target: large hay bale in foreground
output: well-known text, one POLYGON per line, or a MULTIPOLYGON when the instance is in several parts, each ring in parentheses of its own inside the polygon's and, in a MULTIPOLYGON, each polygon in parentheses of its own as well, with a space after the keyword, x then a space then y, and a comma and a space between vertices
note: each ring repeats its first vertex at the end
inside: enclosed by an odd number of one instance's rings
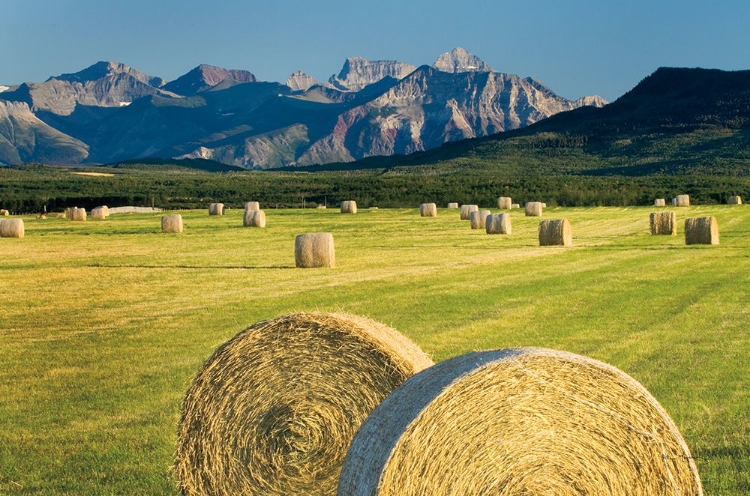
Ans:
POLYGON ((659 198, 661 199, 655 199, 654 204, 654 206, 661 207, 667 206, 666 205, 666 200, 663 198, 659 198))
POLYGON ((503 213, 501 214, 492 214, 486 217, 485 223, 486 233, 489 234, 511 234, 512 229, 511 224, 511 218, 510 214, 503 213))
POLYGON ((498 200, 498 208, 501 209, 511 209, 512 207, 512 198, 510 197, 499 197, 498 200))
POLYGON ((456 209, 460 206, 458 206, 458 203, 454 202, 450 202, 449 204, 448 202, 447 208, 452 209, 456 209))
POLYGON ((557 219, 551 220, 541 221, 539 227, 539 240, 540 246, 553 246, 557 245, 568 246, 572 246, 572 232, 570 222, 566 219, 557 219))
POLYGON ((464 204, 466 205, 461 205, 460 210, 460 220, 470 220, 470 216, 472 212, 475 212, 479 210, 478 205, 472 204, 464 204))
POLYGON ((435 203, 426 203, 420 205, 420 217, 437 217, 437 207, 435 203))
POLYGON ((728 204, 737 205, 741 205, 742 203, 742 198, 739 196, 730 196, 728 200, 728 204))
POLYGON ((682 195, 677 195, 675 199, 675 206, 682 207, 689 207, 690 205, 690 199, 689 195, 684 194, 682 195))
POLYGON ((245 210, 243 217, 243 227, 252 227, 265 228, 266 224, 266 217, 264 211, 260 210, 245 210))
POLYGON ((86 221, 87 219, 87 214, 85 208, 83 208, 73 207, 73 208, 70 214, 71 216, 71 220, 74 221, 86 221))
POLYGON ((650 229, 652 235, 677 235, 677 229, 676 216, 675 212, 669 211, 668 212, 650 213, 650 229))
POLYGON ((161 224, 162 232, 169 233, 183 233, 183 222, 181 214, 174 214, 172 215, 168 215, 162 216, 161 220, 161 224))
POLYGON ((342 201, 340 209, 341 214, 342 213, 347 213, 356 214, 357 212, 357 205, 356 201, 352 200, 347 200, 349 201, 342 201))
POLYGON ((471 229, 485 229, 486 223, 486 218, 491 214, 490 210, 479 210, 470 213, 470 225, 471 229))
POLYGON ((197 374, 184 399, 178 435, 174 472, 183 494, 244 494, 271 495, 334 494, 345 454, 360 424, 382 400, 409 377, 431 365, 430 359, 410 340, 392 329, 369 319, 342 314, 300 313, 258 323, 244 330, 216 350, 197 374))
POLYGON ((543 207, 541 202, 527 202, 525 205, 525 216, 542 216, 543 211, 543 207))
POLYGON ((209 206, 209 215, 212 216, 223 216, 224 214, 224 204, 222 203, 210 203, 209 206))
POLYGON ((301 268, 335 267, 335 252, 333 235, 330 233, 310 233, 297 235, 295 239, 295 266, 301 268))
POLYGON ((715 217, 711 216, 705 216, 707 217, 691 218, 686 219, 684 227, 686 245, 697 244, 720 245, 718 223, 715 217))
POLYGON ((107 217, 106 212, 104 209, 105 207, 96 207, 91 210, 91 218, 94 219, 99 220, 103 220, 107 217))
POLYGON ((259 202, 255 201, 245 202, 245 209, 246 211, 251 210, 256 210, 254 211, 260 210, 259 202))
POLYGON ((339 496, 388 495, 408 496, 435 495, 569 495, 578 494, 657 495, 703 495, 703 490, 695 463, 680 432, 665 410, 642 385, 620 370, 602 362, 567 352, 543 349, 523 348, 471 353, 446 360, 410 378, 381 403, 361 426, 344 460, 338 491, 339 496))
POLYGON ((0 237, 5 238, 23 238, 25 234, 25 230, 24 223, 22 219, 0 219, 0 237))

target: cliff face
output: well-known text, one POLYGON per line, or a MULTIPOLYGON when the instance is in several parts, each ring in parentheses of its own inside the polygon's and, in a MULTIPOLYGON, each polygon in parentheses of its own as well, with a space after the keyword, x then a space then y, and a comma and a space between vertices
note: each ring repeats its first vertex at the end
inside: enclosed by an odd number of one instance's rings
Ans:
POLYGON ((387 77, 398 79, 403 78, 417 68, 410 64, 390 60, 372 61, 357 57, 351 57, 346 60, 340 74, 331 76, 328 82, 335 88, 344 91, 358 91, 387 77))
POLYGON ((184 96, 191 96, 196 94, 213 88, 222 83, 226 85, 256 82, 257 80, 254 74, 243 70, 229 70, 214 66, 202 64, 192 70, 179 78, 164 85, 164 89, 173 93, 184 96))
POLYGON ((443 72, 449 72, 453 73, 464 72, 495 72, 492 68, 480 59, 463 48, 458 47, 451 51, 441 54, 437 59, 433 65, 434 68, 443 72))
POLYGON ((287 78, 286 85, 294 91, 306 91, 313 86, 321 84, 315 78, 301 71, 296 71, 287 78))

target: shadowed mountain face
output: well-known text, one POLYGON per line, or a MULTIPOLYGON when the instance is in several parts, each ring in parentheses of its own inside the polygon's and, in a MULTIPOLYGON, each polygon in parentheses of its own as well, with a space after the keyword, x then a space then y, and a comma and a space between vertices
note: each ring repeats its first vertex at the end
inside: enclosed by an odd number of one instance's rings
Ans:
MULTIPOLYGON (((433 67, 419 67, 396 61, 370 61, 360 58, 348 58, 339 74, 322 84, 300 71, 290 76, 286 84, 261 82, 250 72, 202 65, 169 83, 116 62, 101 62, 79 72, 52 77, 43 83, 26 83, 0 91, 0 102, 25 104, 32 117, 61 136, 79 152, 63 147, 57 157, 53 148, 45 147, 44 161, 52 163, 104 163, 144 158, 203 158, 248 168, 269 168, 355 160, 364 157, 426 150, 448 142, 500 132, 526 126, 557 113, 586 105, 602 106, 606 103, 598 97, 585 97, 576 101, 566 100, 533 79, 496 72, 478 58, 460 48, 440 56, 433 67)), ((41 160, 38 153, 27 148, 5 153, 2 163, 41 160)), ((8 151, 12 142, 7 125, 0 133, 8 151)))

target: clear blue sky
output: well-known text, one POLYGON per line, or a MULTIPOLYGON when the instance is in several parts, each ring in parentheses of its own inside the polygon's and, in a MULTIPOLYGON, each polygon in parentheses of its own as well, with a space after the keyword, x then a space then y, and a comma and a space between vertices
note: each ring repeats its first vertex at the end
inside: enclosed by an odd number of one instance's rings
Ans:
POLYGON ((172 80, 202 63, 251 71, 262 80, 282 82, 298 68, 322 80, 339 71, 347 56, 405 61, 415 65, 431 64, 439 54, 461 45, 499 71, 536 78, 567 99, 595 93, 613 101, 660 66, 701 67, 731 70, 750 69, 750 1, 746 0, 596 0, 479 1, 415 0, 340 1, 255 0, 0 0, 0 85, 18 84, 25 81, 42 81, 53 75, 80 70, 100 60, 117 60, 152 75, 172 80))

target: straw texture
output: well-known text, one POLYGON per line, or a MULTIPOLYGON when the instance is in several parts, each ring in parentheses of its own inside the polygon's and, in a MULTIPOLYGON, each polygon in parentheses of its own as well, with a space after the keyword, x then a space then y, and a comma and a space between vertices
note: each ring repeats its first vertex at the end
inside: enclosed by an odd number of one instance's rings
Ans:
POLYGON ((450 202, 449 204, 448 202, 447 208, 452 209, 456 209, 460 206, 458 206, 458 203, 454 202, 450 202))
POLYGON ((73 207, 71 211, 71 220, 74 221, 86 221, 87 219, 87 214, 85 208, 83 208, 73 207))
POLYGON ((23 238, 25 234, 25 230, 24 223, 22 219, 0 219, 0 237, 5 238, 23 238))
POLYGON ((470 220, 470 216, 471 212, 475 212, 479 210, 478 205, 468 204, 464 205, 461 205, 460 210, 460 220, 470 220))
POLYGON ((261 210, 245 210, 243 217, 243 227, 252 227, 265 228, 266 224, 266 219, 265 212, 261 210))
POLYGON ((539 227, 539 240, 540 246, 552 246, 557 245, 568 246, 572 246, 572 232, 570 222, 566 219, 557 219, 555 220, 551 220, 541 221, 539 227))
POLYGON ((512 198, 510 197, 499 197, 498 200, 498 208, 501 209, 511 209, 512 207, 512 198))
POLYGON ((486 234, 511 234, 512 228, 510 214, 503 213, 501 214, 492 214, 487 217, 485 222, 486 234))
POLYGON ((357 205, 356 201, 352 200, 347 200, 349 201, 343 201, 341 204, 340 212, 343 213, 347 213, 356 214, 357 212, 357 205))
POLYGON ((370 412, 403 381, 432 364, 429 358, 410 340, 392 329, 369 319, 344 314, 300 313, 258 323, 246 329, 224 344, 207 360, 186 393, 178 433, 174 472, 183 494, 334 495, 345 453, 358 428, 370 412))
POLYGON ((260 210, 259 202, 255 201, 245 202, 245 210, 260 210))
POLYGON ((675 212, 668 211, 666 212, 650 213, 650 229, 652 235, 677 235, 677 225, 675 212))
POLYGON ((9 211, 5 209, 0 209, 0 216, 9 216, 9 211))
POLYGON ((718 223, 715 217, 711 216, 706 217, 692 218, 686 219, 684 228, 686 245, 699 244, 720 245, 718 223))
POLYGON ((515 203, 511 205, 511 209, 518 209, 520 208, 520 204, 515 203))
POLYGON ((693 458, 679 431, 666 412, 642 385, 616 368, 589 358, 555 350, 521 348, 472 353, 444 361, 412 377, 391 394, 368 418, 358 432, 344 462, 338 489, 339 496, 380 495, 551 495, 608 494, 641 496, 662 495, 703 495, 703 490, 693 458))
POLYGON ((420 217, 437 217, 437 207, 435 203, 426 203, 420 205, 420 217))
POLYGON ((492 213, 488 210, 479 210, 470 213, 470 223, 471 229, 485 229, 486 223, 486 218, 492 213))
POLYGON ((107 217, 107 213, 105 210, 106 207, 98 206, 100 207, 96 207, 91 210, 91 218, 97 220, 103 220, 107 217))
POLYGON ((174 214, 172 215, 168 215, 162 216, 161 220, 161 224, 162 232, 169 233, 183 233, 183 222, 181 214, 174 214))
POLYGON ((330 233, 309 233, 297 235, 295 239, 295 264, 297 268, 335 267, 335 252, 333 235, 330 233))
POLYGON ((675 206, 682 207, 686 207, 690 206, 690 199, 689 195, 682 194, 684 195, 678 195, 675 199, 676 201, 675 206))
POLYGON ((728 204, 739 205, 743 204, 742 203, 742 198, 739 196, 730 196, 728 200, 728 204))
POLYGON ((209 206, 209 215, 214 216, 223 216, 224 214, 224 204, 222 203, 210 203, 209 206))
POLYGON ((543 207, 541 202, 527 202, 525 205, 525 216, 542 216, 543 207))
POLYGON ((658 199, 655 199, 654 204, 654 206, 661 207, 667 206, 666 205, 666 200, 662 198, 658 199))

